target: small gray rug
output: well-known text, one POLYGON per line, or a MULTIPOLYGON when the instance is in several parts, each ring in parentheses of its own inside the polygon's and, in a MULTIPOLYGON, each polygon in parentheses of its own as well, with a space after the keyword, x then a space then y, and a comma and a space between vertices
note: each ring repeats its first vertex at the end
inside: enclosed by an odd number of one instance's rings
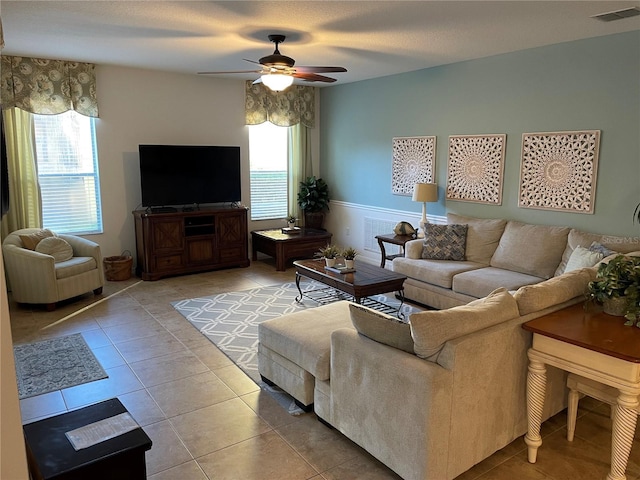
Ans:
MULTIPOLYGON (((257 384, 265 390, 269 390, 260 378, 257 362, 258 336, 258 326, 261 322, 300 310, 319 306, 319 305, 347 298, 343 295, 327 295, 325 286, 316 282, 303 280, 300 285, 302 290, 307 294, 301 303, 294 301, 299 292, 294 282, 236 292, 228 292, 206 297, 183 300, 172 303, 173 307, 223 352, 257 384)), ((378 295, 373 299, 396 308, 400 307, 400 302, 392 296, 378 295)), ((418 310, 409 305, 404 305, 401 310, 405 316, 418 310)), ((294 413, 295 404, 289 408, 290 413, 294 413)))
POLYGON ((29 344, 18 345, 14 347, 14 352, 19 398, 23 399, 97 380, 107 378, 107 374, 86 343, 82 335, 78 333, 68 336, 55 338, 29 344))

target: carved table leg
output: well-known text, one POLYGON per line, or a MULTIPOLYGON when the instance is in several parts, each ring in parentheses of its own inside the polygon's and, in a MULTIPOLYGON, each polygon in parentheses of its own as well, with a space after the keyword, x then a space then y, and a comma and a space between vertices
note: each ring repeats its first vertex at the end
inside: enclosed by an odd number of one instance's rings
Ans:
POLYGON ((301 276, 296 270, 295 280, 296 286, 298 290, 299 294, 295 299, 295 301, 299 303, 302 301, 303 295, 300 285, 300 282, 301 276))
POLYGON ((540 430, 546 387, 546 369, 544 363, 535 359, 529 354, 530 363, 528 368, 527 381, 527 402, 528 424, 528 431, 525 437, 525 442, 528 447, 528 461, 531 463, 536 463, 537 451, 542 442, 540 434, 540 430))
POLYGON ((636 409, 638 405, 638 397, 627 393, 620 392, 615 410, 612 427, 612 441, 611 470, 607 476, 607 480, 624 480, 627 478, 625 474, 626 468, 634 437, 637 420, 637 414, 636 409))
POLYGON ((378 239, 378 243, 381 253, 381 259, 380 268, 384 268, 385 267, 386 259, 386 252, 385 248, 384 243, 381 239, 378 239))

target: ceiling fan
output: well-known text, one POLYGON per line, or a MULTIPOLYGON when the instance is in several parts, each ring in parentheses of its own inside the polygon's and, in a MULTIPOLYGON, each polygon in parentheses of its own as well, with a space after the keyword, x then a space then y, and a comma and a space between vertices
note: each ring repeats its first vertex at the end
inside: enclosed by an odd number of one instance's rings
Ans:
POLYGON ((260 65, 260 69, 256 70, 227 71, 213 72, 197 72, 204 75, 217 74, 250 73, 257 73, 262 75, 253 83, 263 83, 272 90, 277 91, 281 91, 289 87, 293 82, 295 78, 299 78, 305 81, 312 82, 323 82, 332 83, 337 79, 318 74, 320 73, 339 72, 346 72, 347 70, 342 67, 318 66, 300 66, 294 67, 295 59, 281 54, 278 48, 279 44, 285 41, 286 35, 268 35, 269 40, 275 44, 275 50, 273 54, 262 57, 257 61, 245 59, 243 60, 260 65))

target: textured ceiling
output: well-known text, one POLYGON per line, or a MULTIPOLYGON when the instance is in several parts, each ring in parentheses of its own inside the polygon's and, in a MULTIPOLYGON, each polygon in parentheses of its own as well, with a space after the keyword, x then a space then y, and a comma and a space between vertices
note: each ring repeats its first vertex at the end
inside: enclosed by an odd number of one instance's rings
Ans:
MULTIPOLYGON (((332 74, 340 84, 556 43, 640 29, 640 16, 612 22, 602 22, 589 17, 597 14, 640 5, 638 1, 294 1, 287 2, 273 1, 61 1, 1 0, 0 11, 4 32, 6 54, 93 62, 195 74, 199 71, 247 70, 256 66, 242 59, 256 60, 273 52, 273 45, 266 39, 269 33, 287 34, 287 41, 280 46, 281 53, 294 58, 297 65, 319 65, 342 66, 348 69, 347 73, 332 74)), ((256 78, 256 75, 235 74, 229 78, 256 78)))

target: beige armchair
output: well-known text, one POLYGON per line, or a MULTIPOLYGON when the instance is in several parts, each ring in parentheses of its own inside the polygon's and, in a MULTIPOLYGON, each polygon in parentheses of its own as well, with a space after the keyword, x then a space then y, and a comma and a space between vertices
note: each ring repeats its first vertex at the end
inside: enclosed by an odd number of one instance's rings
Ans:
POLYGON ((103 266, 100 245, 78 236, 61 234, 56 235, 72 246, 73 255, 70 259, 56 262, 54 256, 25 248, 19 235, 32 235, 40 229, 22 229, 11 233, 3 242, 2 248, 6 274, 13 298, 17 303, 45 304, 48 310, 54 310, 57 302, 84 294, 91 291, 97 295, 102 293, 104 282, 103 266))

